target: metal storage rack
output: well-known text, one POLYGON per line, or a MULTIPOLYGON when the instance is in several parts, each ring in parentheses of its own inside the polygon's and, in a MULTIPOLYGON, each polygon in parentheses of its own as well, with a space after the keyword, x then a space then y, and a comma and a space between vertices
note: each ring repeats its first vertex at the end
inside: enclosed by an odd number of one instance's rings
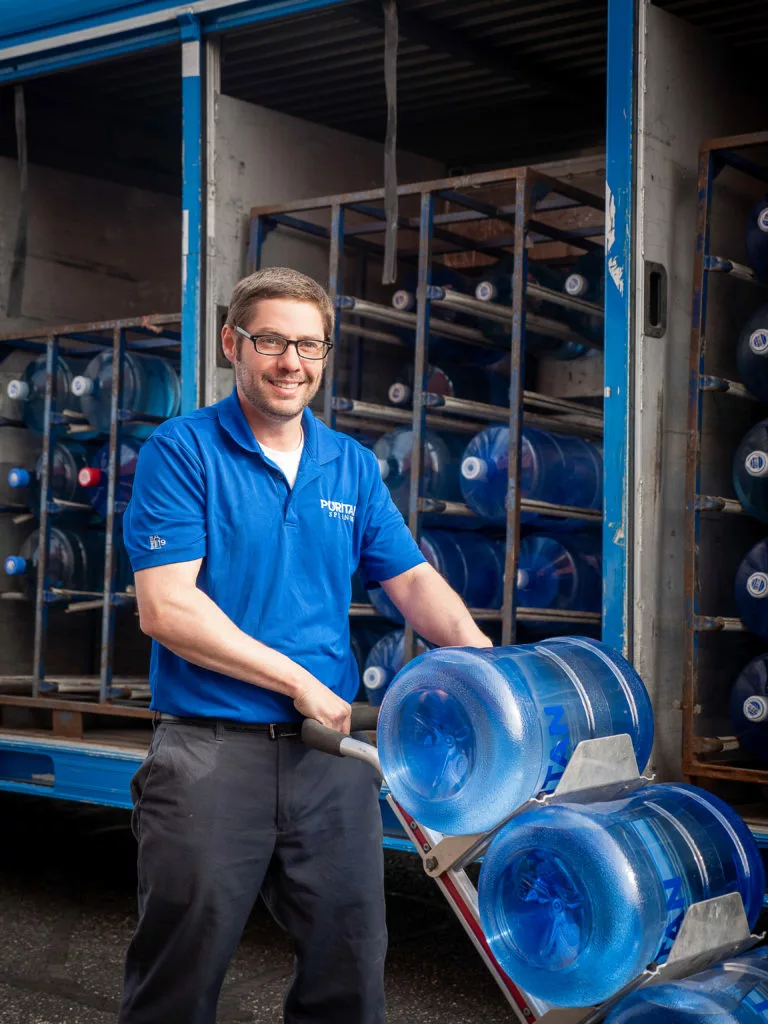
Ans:
MULTIPOLYGON (((714 779, 744 783, 768 783, 768 768, 754 767, 736 751, 736 738, 714 736, 705 722, 717 716, 719 703, 750 656, 735 666, 732 657, 717 677, 705 678, 718 670, 717 659, 728 656, 725 635, 746 634, 746 628, 738 617, 718 613, 730 599, 723 591, 727 583, 730 593, 738 562, 730 564, 729 553, 718 545, 716 559, 701 538, 702 526, 709 530, 712 518, 725 514, 733 522, 732 532, 742 533, 760 525, 746 516, 739 500, 729 495, 702 493, 702 469, 710 475, 717 455, 702 443, 703 424, 719 394, 733 398, 728 418, 720 417, 725 430, 735 416, 753 425, 766 415, 765 410, 742 383, 712 371, 713 359, 720 354, 713 348, 714 332, 709 292, 713 277, 743 281, 746 288, 764 289, 750 268, 711 250, 713 207, 718 205, 712 191, 717 177, 726 167, 747 177, 753 188, 768 181, 768 132, 708 140, 700 149, 698 176, 696 238, 693 277, 693 299, 690 349, 686 476, 686 520, 684 578, 685 611, 684 672, 682 693, 683 727, 683 773, 694 779, 714 779), (726 574, 713 594, 707 593, 706 601, 720 602, 720 607, 702 606, 702 585, 718 570, 726 574), (713 637, 711 650, 702 651, 705 637, 713 637)), ((762 846, 767 842, 765 822, 750 824, 762 846)), ((734 451, 722 451, 722 456, 728 459, 727 476, 734 451)), ((722 288, 737 286, 731 281, 722 288)))
MULTIPOLYGON (((596 347, 594 342, 559 322, 527 312, 528 298, 534 297, 602 317, 602 307, 527 282, 527 260, 556 243, 584 252, 602 249, 604 199, 530 168, 523 167, 399 186, 397 195, 401 206, 412 204, 414 216, 398 216, 398 264, 417 266, 418 282, 415 313, 344 293, 345 257, 354 256, 356 288, 366 279, 365 261, 381 261, 385 250, 378 240, 387 229, 383 188, 252 209, 248 261, 250 271, 261 267, 265 237, 274 230, 297 232, 328 242, 328 289, 338 312, 334 342, 326 370, 323 417, 328 425, 351 429, 363 423, 385 429, 408 423, 414 432, 407 525, 418 538, 423 514, 473 515, 466 505, 426 498, 419 493, 425 427, 464 432, 468 438, 491 424, 503 422, 509 426, 509 489, 507 502, 505 580, 517 579, 521 510, 600 523, 602 512, 524 500, 518 488, 522 423, 594 437, 602 436, 602 411, 591 406, 529 391, 524 388, 524 350, 527 323, 549 336, 596 347), (431 310, 443 307, 503 323, 509 326, 509 346, 498 355, 510 354, 510 409, 424 392, 429 332, 479 346, 494 347, 478 328, 431 318, 431 310), (353 343, 356 361, 362 341, 403 346, 401 339, 386 332, 386 324, 414 330, 412 411, 371 403, 338 392, 339 344, 353 343), (499 260, 514 256, 511 307, 485 302, 431 285, 433 262, 452 254, 483 254, 499 260), (600 223, 563 228, 549 222, 558 211, 600 213, 600 223), (514 190, 514 202, 497 204, 488 198, 496 186, 514 190), (409 247, 401 244, 404 236, 418 241, 409 247)), ((470 609, 478 622, 501 622, 501 643, 515 643, 517 622, 552 622, 600 626, 599 613, 516 608, 514 587, 505 586, 502 609, 470 609)), ((369 605, 352 605, 352 616, 375 614, 369 605)), ((406 652, 413 652, 413 632, 406 629, 406 652)))
MULTIPOLYGON (((124 356, 127 351, 151 351, 178 360, 181 341, 179 313, 47 328, 18 335, 0 335, 0 345, 7 349, 21 346, 46 355, 46 379, 40 508, 28 510, 38 516, 41 538, 36 575, 33 667, 31 676, 0 676, 0 705, 45 708, 53 713, 53 734, 76 738, 82 736, 82 714, 98 713, 131 717, 151 717, 148 707, 149 690, 147 677, 114 677, 115 609, 136 604, 133 592, 117 592, 117 544, 121 511, 116 496, 122 424, 126 422, 158 424, 163 418, 133 413, 122 406, 124 356), (85 422, 82 416, 58 407, 55 389, 55 368, 59 354, 90 355, 111 347, 113 354, 110 427, 108 439, 109 451, 103 588, 96 591, 71 591, 51 587, 47 575, 53 510, 62 503, 51 495, 51 458, 57 436, 68 435, 76 439, 85 422), (48 675, 45 660, 51 606, 63 607, 72 612, 101 611, 99 676, 74 676, 48 675)), ((69 502, 66 507, 93 514, 92 507, 69 502)))

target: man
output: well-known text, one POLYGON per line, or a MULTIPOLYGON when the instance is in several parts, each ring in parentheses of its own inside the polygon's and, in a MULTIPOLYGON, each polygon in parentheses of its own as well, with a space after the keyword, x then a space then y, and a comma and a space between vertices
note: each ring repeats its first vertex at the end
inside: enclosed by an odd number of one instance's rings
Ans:
POLYGON ((380 583, 417 632, 437 645, 491 646, 457 595, 425 561, 388 495, 372 452, 317 421, 307 406, 320 387, 333 327, 334 307, 315 281, 287 268, 270 268, 247 277, 236 286, 222 333, 224 351, 234 367, 236 387, 230 398, 159 426, 142 450, 123 533, 133 566, 141 628, 153 638, 151 680, 156 726, 148 757, 133 779, 134 831, 138 842, 139 924, 128 951, 120 1024, 214 1024, 220 987, 258 892, 295 942, 296 968, 284 1008, 288 1024, 381 1024, 384 1019, 383 970, 386 942, 378 782, 369 766, 306 749, 298 739, 303 716, 346 732, 359 679, 347 636, 351 574, 359 567, 367 584, 380 583))

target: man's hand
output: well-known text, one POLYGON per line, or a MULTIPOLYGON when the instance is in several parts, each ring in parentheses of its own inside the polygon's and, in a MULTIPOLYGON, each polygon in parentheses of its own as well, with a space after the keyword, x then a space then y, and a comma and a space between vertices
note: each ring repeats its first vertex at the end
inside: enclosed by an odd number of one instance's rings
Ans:
POLYGON ((308 718, 313 719, 330 728, 346 734, 350 733, 350 726, 351 706, 318 680, 314 680, 304 687, 294 701, 294 706, 298 712, 308 718))

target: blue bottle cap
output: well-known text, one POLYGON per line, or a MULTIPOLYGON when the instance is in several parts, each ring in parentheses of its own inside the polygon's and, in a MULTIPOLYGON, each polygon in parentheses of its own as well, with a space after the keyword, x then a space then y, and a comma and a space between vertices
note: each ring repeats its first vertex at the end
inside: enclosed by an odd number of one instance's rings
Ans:
POLYGON ((11 555, 7 557, 5 561, 5 573, 10 576, 20 575, 26 573, 28 568, 26 559, 20 556, 11 555))
POLYGON ((31 474, 26 470, 22 468, 12 468, 8 474, 8 484, 13 488, 19 488, 28 487, 31 481, 31 474))

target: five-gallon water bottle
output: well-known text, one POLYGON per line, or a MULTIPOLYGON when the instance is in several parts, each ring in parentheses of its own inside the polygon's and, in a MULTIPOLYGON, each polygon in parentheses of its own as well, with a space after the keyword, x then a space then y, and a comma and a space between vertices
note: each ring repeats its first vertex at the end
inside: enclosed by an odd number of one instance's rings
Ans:
MULTIPOLYGON (((599 510, 602 505, 602 456, 594 444, 573 435, 560 435, 533 428, 523 428, 522 433, 520 483, 522 498, 599 510)), ((502 426, 492 426, 479 433, 467 445, 462 458, 460 484, 464 499, 474 512, 489 523, 502 524, 506 521, 506 499, 508 487, 508 465, 509 429, 502 426)), ((573 529, 584 524, 579 520, 560 519, 523 511, 520 522, 535 522, 550 529, 573 529)))
POLYGON ((748 217, 745 240, 749 263, 757 276, 762 280, 768 282, 768 193, 753 206, 748 217))
MULTIPOLYGON (((101 590, 103 586, 104 558, 104 534, 97 531, 78 531, 53 527, 50 534, 50 544, 47 563, 47 587, 81 591, 92 591, 101 590)), ((39 531, 35 530, 24 541, 18 555, 8 555, 5 560, 6 575, 18 577, 23 592, 30 597, 34 594, 36 586, 39 539, 39 531)))
MULTIPOLYGON (((501 406, 509 406, 509 378, 498 372, 482 367, 468 365, 460 366, 445 362, 440 366, 429 366, 427 370, 426 391, 429 393, 501 406)), ((413 365, 408 365, 403 370, 396 381, 389 387, 388 396, 391 403, 402 407, 411 406, 413 391, 413 365)))
POLYGON ((721 962, 707 970, 681 980, 645 986, 623 998, 605 1020, 605 1024, 764 1024, 768 1018, 768 947, 762 947, 721 962))
POLYGON ((763 638, 768 640, 768 540, 763 540, 750 549, 739 565, 735 579, 735 600, 741 619, 750 630, 763 638))
MULTIPOLYGON (((602 307, 604 303, 605 280, 604 275, 604 251, 591 251, 579 258, 565 279, 562 290, 572 298, 579 298, 602 307)), ((569 311, 569 322, 580 332, 597 340, 602 340, 604 331, 603 318, 598 315, 576 311, 569 311)))
MULTIPOLYGON (((122 410, 131 412, 139 418, 143 415, 167 418, 177 415, 180 407, 180 380, 177 371, 169 361, 160 357, 126 352, 124 356, 122 410)), ((110 427, 113 352, 102 351, 90 361, 83 373, 74 378, 71 388, 74 395, 80 399, 83 411, 94 428, 108 434, 110 427)), ((154 429, 154 424, 139 424, 128 421, 123 424, 123 434, 144 440, 154 429)))
POLYGON ((729 806, 708 792, 687 785, 661 784, 640 789, 626 799, 593 804, 560 803, 528 811, 507 824, 492 842, 482 865, 478 890, 480 919, 491 949, 510 978, 526 992, 560 1006, 588 1006, 611 997, 652 963, 666 960, 687 909, 695 903, 733 892, 741 894, 749 924, 754 927, 761 909, 765 879, 760 853, 748 828, 729 806))
MULTIPOLYGON (((500 608, 503 600, 504 551, 502 543, 479 534, 441 529, 423 531, 420 543, 422 553, 430 564, 440 573, 470 608, 500 608)), ((369 591, 370 600, 379 613, 394 622, 402 623, 404 618, 381 587, 369 591)))
POLYGON ((743 507, 748 514, 764 522, 768 522, 768 420, 762 420, 748 431, 740 443, 734 456, 733 471, 734 488, 743 507))
POLYGON ((468 834, 491 829, 536 794, 553 791, 579 741, 626 732, 632 738, 637 762, 642 771, 649 759, 653 736, 653 719, 649 697, 637 673, 622 657, 598 641, 580 637, 564 637, 526 645, 486 649, 442 648, 414 660, 397 676, 384 700, 378 726, 378 744, 383 774, 397 801, 426 826, 451 834, 468 834))
POLYGON ((768 402, 768 304, 758 309, 747 321, 740 332, 737 344, 737 363, 741 380, 751 393, 764 402, 768 402))
MULTIPOLYGON (((512 304, 512 277, 514 262, 512 258, 499 262, 484 273, 483 278, 475 287, 475 297, 484 302, 496 302, 507 307, 512 304)), ((576 342, 561 340, 535 330, 530 325, 526 325, 525 340, 526 351, 560 360, 568 360, 584 355, 586 347, 576 342)), ((526 309, 532 313, 563 324, 570 324, 568 311, 563 306, 527 293, 526 309)), ((528 260, 528 284, 537 284, 555 292, 562 290, 562 276, 544 265, 528 260)), ((511 335, 511 324, 481 320, 480 325, 486 337, 505 347, 509 348, 511 335)))
MULTIPOLYGON (((459 462, 464 444, 459 436, 446 433, 441 435, 427 429, 424 435, 424 446, 421 479, 421 496, 449 501, 461 502, 461 490, 459 482, 459 462)), ((390 492, 395 504, 403 515, 407 515, 410 484, 413 433, 410 427, 401 427, 379 437, 374 446, 374 453, 377 457, 382 478, 390 492)))
MULTIPOLYGON (((105 519, 107 515, 107 489, 109 462, 109 445, 104 445, 97 453, 89 465, 81 468, 78 479, 95 511, 105 519)), ((141 445, 138 441, 131 439, 121 440, 117 484, 115 496, 116 512, 122 513, 131 497, 138 456, 141 445)))
MULTIPOLYGON (((403 665, 404 659, 404 630, 395 630, 386 634, 373 645, 366 659, 362 679, 369 703, 375 706, 381 705, 384 696, 390 684, 403 665)), ((416 650, 418 654, 424 653, 426 649, 425 643, 417 637, 416 650)))
MULTIPOLYGON (((41 434, 44 429, 44 415, 46 376, 46 356, 43 355, 27 365, 23 375, 8 382, 7 393, 9 398, 18 402, 25 425, 30 429, 41 434)), ((85 369, 88 361, 67 356, 59 356, 56 368, 54 397, 58 414, 66 410, 76 414, 82 412, 80 400, 71 393, 71 385, 76 376, 85 369)), ((93 436, 93 432, 80 432, 80 438, 93 436)), ((78 423, 77 418, 73 418, 72 423, 78 423)))
POLYGON ((565 537, 555 537, 542 534, 533 534, 521 539, 516 584, 518 605, 527 608, 549 608, 598 612, 601 607, 602 577, 602 564, 600 539, 589 535, 565 537))
MULTIPOLYGON (((52 450, 50 483, 52 496, 55 502, 50 510, 51 514, 67 513, 67 506, 57 502, 69 502, 88 505, 88 499, 78 480, 79 471, 87 465, 87 450, 81 445, 73 443, 56 443, 52 450)), ((8 483, 31 510, 36 511, 40 508, 43 465, 41 454, 32 465, 11 467, 7 474, 8 483)))
POLYGON ((750 661, 738 676, 731 691, 730 710, 733 726, 741 746, 763 762, 768 763, 768 655, 762 654, 750 661))

